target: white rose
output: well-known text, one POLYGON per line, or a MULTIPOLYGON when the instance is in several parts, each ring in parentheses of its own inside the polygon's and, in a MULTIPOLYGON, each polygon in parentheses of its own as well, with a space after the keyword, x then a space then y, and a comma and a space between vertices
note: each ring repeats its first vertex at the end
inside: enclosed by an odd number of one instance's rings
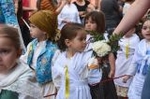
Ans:
POLYGON ((92 47, 93 51, 95 51, 98 56, 101 57, 106 55, 111 51, 111 47, 109 46, 105 40, 101 40, 103 41, 98 41, 93 43, 92 47))

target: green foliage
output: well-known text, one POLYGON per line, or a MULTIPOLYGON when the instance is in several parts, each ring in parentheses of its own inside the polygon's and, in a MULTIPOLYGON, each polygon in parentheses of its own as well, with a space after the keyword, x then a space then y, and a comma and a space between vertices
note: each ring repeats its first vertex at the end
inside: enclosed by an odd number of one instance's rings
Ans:
POLYGON ((93 36, 92 39, 93 43, 94 42, 101 40, 105 40, 104 39, 103 33, 99 33, 95 31, 86 31, 89 33, 93 36))
MULTIPOLYGON (((115 34, 111 35, 107 43, 108 43, 108 46, 109 44, 111 48, 111 52, 115 52, 119 49, 118 42, 123 36, 123 33, 118 33, 120 34, 115 34)), ((90 31, 90 33, 93 37, 93 42, 99 41, 100 40, 104 40, 105 39, 103 35, 103 33, 101 33, 101 34, 94 31, 90 31)))
POLYGON ((118 33, 120 34, 114 34, 110 36, 108 43, 111 47, 111 52, 115 52, 119 49, 118 42, 123 36, 123 33, 118 33))

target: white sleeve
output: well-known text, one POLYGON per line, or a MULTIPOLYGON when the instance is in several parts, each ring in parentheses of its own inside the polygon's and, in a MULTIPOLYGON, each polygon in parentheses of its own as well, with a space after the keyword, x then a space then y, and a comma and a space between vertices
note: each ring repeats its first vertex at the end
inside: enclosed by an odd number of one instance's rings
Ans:
POLYGON ((27 63, 28 53, 29 53, 29 49, 31 45, 31 43, 29 43, 27 47, 27 52, 26 50, 25 54, 20 56, 20 60, 24 62, 25 63, 27 63))
POLYGON ((53 82, 56 88, 59 89, 60 88, 61 80, 61 75, 59 71, 60 68, 58 68, 59 66, 58 67, 59 63, 57 60, 58 60, 58 56, 57 55, 61 54, 59 53, 61 52, 57 51, 54 56, 52 60, 52 76, 53 82))
POLYGON ((126 75, 129 75, 134 76, 136 72, 137 67, 136 58, 139 57, 138 54, 138 48, 137 50, 138 46, 135 50, 132 60, 132 61, 127 71, 126 75))

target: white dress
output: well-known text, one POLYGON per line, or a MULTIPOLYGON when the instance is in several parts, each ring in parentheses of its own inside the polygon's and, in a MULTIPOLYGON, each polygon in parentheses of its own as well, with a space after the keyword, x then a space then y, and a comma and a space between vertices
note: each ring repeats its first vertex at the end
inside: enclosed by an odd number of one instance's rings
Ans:
POLYGON ((58 16, 58 29, 61 30, 62 28, 66 23, 63 22, 63 20, 68 20, 69 22, 80 23, 81 23, 80 16, 79 18, 79 13, 76 6, 75 5, 71 3, 72 4, 66 4, 61 11, 58 16))
POLYGON ((144 82, 146 74, 147 74, 147 70, 150 63, 150 45, 148 45, 146 40, 145 39, 143 40, 139 43, 137 48, 136 49, 133 59, 134 59, 133 62, 133 66, 129 68, 129 73, 132 74, 135 72, 135 75, 131 83, 129 88, 128 95, 129 99, 141 99, 141 95, 144 82))
MULTIPOLYGON (((133 57, 133 55, 135 51, 136 47, 139 42, 140 41, 138 36, 135 34, 134 34, 129 38, 127 38, 123 37, 119 42, 120 49, 117 51, 117 58, 115 64, 116 68, 115 73, 115 77, 117 77, 127 74, 128 68, 130 67, 133 57), (128 57, 126 57, 126 48, 127 44, 129 49, 128 52, 129 50, 128 54, 128 57)), ((120 79, 115 79, 114 81, 115 85, 125 87, 129 87, 129 86, 131 82, 132 78, 127 81, 127 83, 123 83, 122 78, 118 78, 120 79)))
POLYGON ((81 53, 77 53, 70 59, 69 60, 66 56, 66 52, 64 52, 60 53, 58 57, 54 63, 54 66, 52 66, 52 73, 54 84, 57 88, 58 89, 59 89, 57 94, 56 99, 66 99, 65 95, 68 94, 65 91, 66 87, 68 87, 70 88, 69 91, 69 95, 68 99, 91 99, 90 90, 89 86, 88 85, 88 69, 87 67, 88 61, 91 57, 92 53, 92 51, 89 51, 81 53), (65 84, 65 82, 68 76, 69 80, 69 84, 66 86, 65 84), (68 68, 68 74, 69 76, 66 75, 66 68, 68 68))

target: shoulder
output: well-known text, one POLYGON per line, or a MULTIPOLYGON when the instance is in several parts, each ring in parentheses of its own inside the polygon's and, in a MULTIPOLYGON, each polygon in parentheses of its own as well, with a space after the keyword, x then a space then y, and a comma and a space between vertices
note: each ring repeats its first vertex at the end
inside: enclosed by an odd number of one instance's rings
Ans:
POLYGON ((143 44, 147 42, 146 41, 145 39, 142 39, 139 44, 143 44))
POLYGON ((132 38, 138 41, 140 41, 140 40, 139 36, 135 33, 136 34, 133 34, 132 38))
POLYGON ((57 43, 54 43, 50 41, 47 41, 46 44, 47 48, 54 48, 52 49, 57 50, 58 48, 57 43))
POLYGON ((139 49, 147 47, 146 46, 146 40, 144 39, 142 39, 137 45, 139 49), (141 48, 141 46, 142 46, 142 47, 141 48))

